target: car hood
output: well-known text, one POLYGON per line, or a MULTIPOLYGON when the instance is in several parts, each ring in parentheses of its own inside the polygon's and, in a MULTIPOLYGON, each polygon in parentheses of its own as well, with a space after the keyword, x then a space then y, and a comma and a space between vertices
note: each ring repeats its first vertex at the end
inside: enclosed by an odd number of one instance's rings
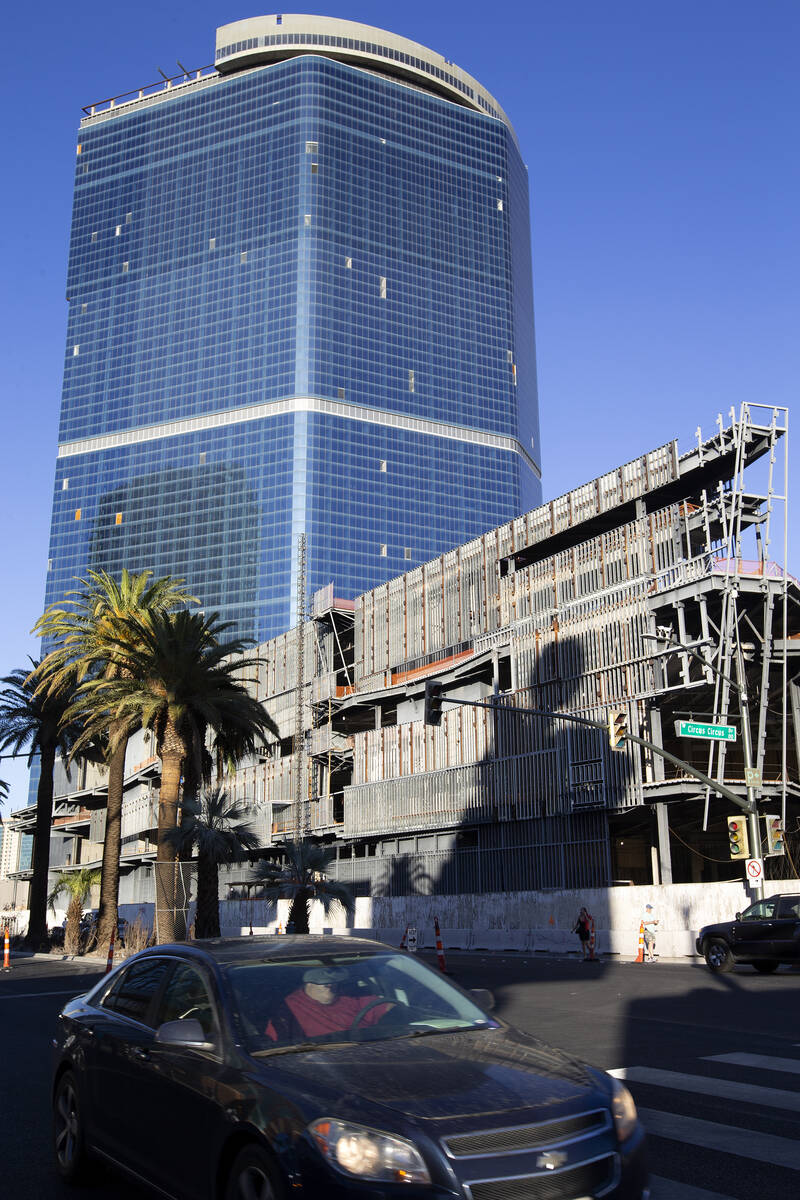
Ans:
POLYGON ((276 1068, 321 1101, 333 1094, 340 1103, 345 1095, 351 1103, 376 1104, 417 1120, 437 1120, 545 1107, 561 1112, 598 1091, 597 1078, 583 1064, 517 1030, 497 1029, 433 1035, 416 1040, 403 1038, 274 1056, 262 1061, 266 1070, 276 1068))
POLYGON ((706 936, 721 934, 729 934, 736 923, 735 919, 708 925, 703 927, 699 931, 698 936, 699 940, 706 936))

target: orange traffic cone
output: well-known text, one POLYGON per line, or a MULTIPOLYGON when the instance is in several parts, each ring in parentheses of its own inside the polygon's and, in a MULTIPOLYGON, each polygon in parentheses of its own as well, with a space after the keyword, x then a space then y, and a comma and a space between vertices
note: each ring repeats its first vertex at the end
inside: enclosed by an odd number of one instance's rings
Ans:
POLYGON ((398 949, 405 949, 407 944, 408 930, 409 932, 409 925, 407 925, 401 939, 401 942, 398 949))
POLYGON ((437 956, 439 969, 444 973, 447 973, 438 917, 434 917, 434 922, 437 956))
POLYGON ((105 973, 107 974, 112 970, 113 964, 115 937, 115 931, 112 929, 111 939, 110 939, 106 970, 105 973))
POLYGON ((10 965, 10 938, 8 925, 5 926, 4 942, 3 963, 2 972, 8 972, 11 970, 10 965))
POLYGON ((643 922, 640 922, 639 936, 638 941, 638 949, 635 961, 638 963, 644 963, 644 926, 643 922))

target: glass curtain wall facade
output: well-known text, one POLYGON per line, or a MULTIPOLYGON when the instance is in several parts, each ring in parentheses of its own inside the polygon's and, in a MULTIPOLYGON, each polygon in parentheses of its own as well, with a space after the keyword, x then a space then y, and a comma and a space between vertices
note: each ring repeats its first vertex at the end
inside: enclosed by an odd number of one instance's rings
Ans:
POLYGON ((210 77, 86 117, 79 134, 68 277, 69 316, 46 601, 60 599, 89 568, 143 570, 185 577, 207 611, 217 610, 245 636, 264 641, 294 623, 297 537, 307 534, 309 590, 335 580, 335 594, 349 598, 534 506, 541 500, 527 177, 512 131, 505 121, 374 70, 311 52, 210 77))

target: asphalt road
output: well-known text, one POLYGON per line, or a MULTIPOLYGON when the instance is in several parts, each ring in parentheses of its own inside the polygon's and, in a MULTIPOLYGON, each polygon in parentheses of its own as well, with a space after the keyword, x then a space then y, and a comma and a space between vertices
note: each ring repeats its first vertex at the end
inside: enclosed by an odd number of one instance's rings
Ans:
MULTIPOLYGON (((651 965, 588 963, 544 957, 449 954, 447 964, 451 974, 466 986, 491 988, 499 1016, 625 1079, 633 1092, 649 1132, 653 1200, 787 1199, 798 1194, 800 1183, 800 971, 761 977, 745 967, 715 978, 704 966, 661 962, 651 965)), ((2 1194, 23 1200, 153 1200, 152 1195, 110 1173, 102 1173, 90 1188, 66 1189, 51 1168, 49 1103, 50 1041, 56 1013, 69 996, 85 989, 98 975, 96 963, 85 969, 58 961, 16 959, 11 974, 0 976, 0 1029, 2 1033, 2 1194)))

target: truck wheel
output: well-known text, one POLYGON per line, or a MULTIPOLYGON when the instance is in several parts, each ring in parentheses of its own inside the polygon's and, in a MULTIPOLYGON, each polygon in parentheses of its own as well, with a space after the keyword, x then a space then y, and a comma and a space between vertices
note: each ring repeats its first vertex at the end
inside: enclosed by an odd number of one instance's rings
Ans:
POLYGON ((719 973, 726 972, 732 969, 734 962, 729 947, 726 942, 720 939, 713 939, 706 944, 705 957, 707 964, 712 972, 719 973))
POLYGON ((770 974, 777 970, 779 965, 778 961, 760 960, 758 961, 754 961, 752 964, 756 971, 763 974, 770 974))

